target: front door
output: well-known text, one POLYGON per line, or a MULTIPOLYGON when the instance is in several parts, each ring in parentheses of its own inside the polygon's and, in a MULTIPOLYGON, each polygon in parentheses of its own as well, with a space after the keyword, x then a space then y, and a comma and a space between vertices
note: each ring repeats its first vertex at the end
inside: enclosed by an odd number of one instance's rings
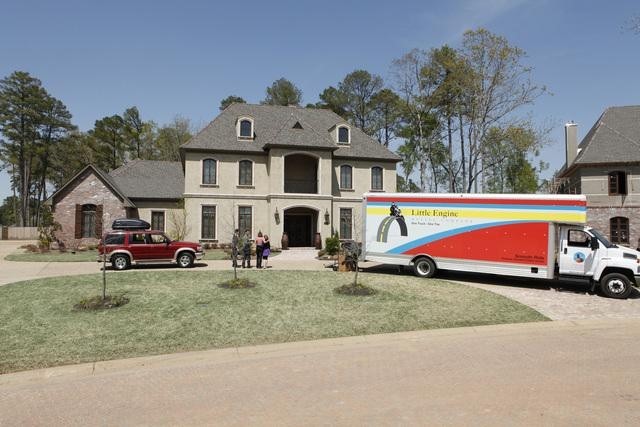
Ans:
POLYGON ((311 236, 312 218, 312 214, 290 214, 285 215, 284 230, 288 235, 290 247, 308 247, 312 246, 311 236))

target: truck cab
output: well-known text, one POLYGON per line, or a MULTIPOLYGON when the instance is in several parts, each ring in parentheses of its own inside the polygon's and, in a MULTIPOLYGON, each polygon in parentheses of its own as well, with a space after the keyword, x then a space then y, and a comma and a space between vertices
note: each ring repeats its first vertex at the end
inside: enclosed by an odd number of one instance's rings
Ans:
POLYGON ((556 268, 558 280, 584 280, 592 282, 592 288, 599 284, 603 293, 608 297, 617 298, 627 298, 632 290, 632 286, 636 286, 640 281, 640 252, 635 250, 611 243, 607 238, 595 229, 581 225, 563 225, 558 225, 557 263, 556 268))

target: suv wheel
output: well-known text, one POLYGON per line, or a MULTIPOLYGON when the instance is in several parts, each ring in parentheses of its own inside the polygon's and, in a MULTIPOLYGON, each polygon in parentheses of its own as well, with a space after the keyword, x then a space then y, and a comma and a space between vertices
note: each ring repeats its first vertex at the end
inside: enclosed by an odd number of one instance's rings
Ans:
POLYGON ((130 261, 128 256, 123 254, 117 254, 112 257, 111 261, 112 265, 115 270, 125 270, 129 267, 130 263, 130 261))
POLYGON ((177 262, 180 268, 187 268, 192 267, 194 262, 194 258, 192 254, 188 252, 182 252, 178 255, 177 262))

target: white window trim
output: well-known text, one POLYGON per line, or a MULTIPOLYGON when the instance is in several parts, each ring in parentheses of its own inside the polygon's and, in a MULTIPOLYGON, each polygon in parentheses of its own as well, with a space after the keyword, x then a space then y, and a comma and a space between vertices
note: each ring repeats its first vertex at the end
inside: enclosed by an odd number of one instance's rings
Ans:
POLYGON ((162 213, 163 215, 163 230, 162 230, 165 234, 167 231, 167 217, 166 210, 162 209, 153 209, 155 210, 151 210, 150 219, 152 223, 154 213, 162 213))
POLYGON ((205 203, 201 203, 199 213, 200 218, 199 223, 199 229, 200 241, 218 241, 218 233, 219 229, 218 226, 219 212, 217 204, 205 203), (203 207, 215 207, 214 235, 214 239, 208 238, 204 238, 202 232, 203 234, 202 219, 202 211, 203 207))
POLYGON ((348 125, 341 124, 336 127, 336 141, 338 144, 345 145, 350 145, 351 143, 351 129, 348 125), (340 142, 340 128, 346 128, 347 130, 347 142, 340 142))
POLYGON ((353 191, 354 189, 354 167, 350 164, 342 164, 338 166, 338 178, 339 190, 344 191, 353 191), (349 188, 342 187, 341 171, 343 166, 347 166, 351 168, 351 187, 349 188))
POLYGON ((237 176, 238 180, 237 183, 237 187, 244 188, 254 188, 255 186, 255 163, 256 162, 251 159, 245 158, 243 159, 239 159, 237 163, 237 176), (242 161, 249 161, 251 164, 251 184, 240 184, 240 165, 242 161))
POLYGON ((236 126, 236 130, 237 138, 240 140, 253 140, 254 138, 254 122, 253 118, 246 116, 242 116, 237 119, 236 126), (251 124, 251 129, 250 136, 241 136, 241 122, 246 120, 250 122, 251 124))
POLYGON ((373 192, 383 192, 384 190, 384 180, 385 182, 384 175, 384 171, 385 171, 384 167, 383 167, 379 165, 372 165, 369 169, 369 177, 370 191, 373 192), (380 189, 374 189, 372 185, 373 171, 374 168, 379 168, 381 171, 382 188, 380 189))
POLYGON ((211 157, 207 157, 202 159, 201 158, 200 167, 200 184, 201 186, 210 187, 218 187, 219 166, 220 162, 215 158, 211 157), (215 177, 215 183, 213 184, 207 184, 203 182, 204 162, 207 160, 213 160, 215 163, 216 172, 215 177))

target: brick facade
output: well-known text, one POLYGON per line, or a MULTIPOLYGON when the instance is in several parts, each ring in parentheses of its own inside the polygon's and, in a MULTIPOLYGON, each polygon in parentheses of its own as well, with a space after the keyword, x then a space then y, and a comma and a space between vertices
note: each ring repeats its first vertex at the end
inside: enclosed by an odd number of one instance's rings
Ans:
POLYGON ((639 207, 599 207, 587 206, 587 223, 607 236, 611 239, 610 219, 616 217, 623 217, 628 219, 629 227, 629 243, 621 243, 621 245, 627 246, 632 248, 636 248, 640 246, 640 221, 638 218, 639 207))
MULTIPOLYGON (((60 224, 62 229, 56 233, 57 239, 63 242, 69 247, 85 244, 97 244, 99 239, 95 238, 76 238, 76 206, 87 204, 102 206, 102 225, 104 229, 108 229, 115 218, 127 217, 127 212, 121 200, 91 170, 87 170, 85 174, 77 178, 56 201, 53 214, 54 220, 60 224)), ((100 226, 100 221, 95 222, 100 226)))

